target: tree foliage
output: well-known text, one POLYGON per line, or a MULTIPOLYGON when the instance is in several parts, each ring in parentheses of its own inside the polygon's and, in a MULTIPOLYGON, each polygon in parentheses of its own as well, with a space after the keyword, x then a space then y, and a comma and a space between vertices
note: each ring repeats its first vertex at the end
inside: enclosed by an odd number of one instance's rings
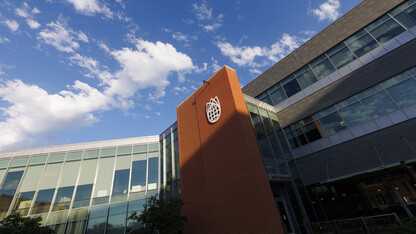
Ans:
POLYGON ((144 210, 139 215, 135 212, 128 218, 134 220, 141 222, 142 226, 140 229, 134 231, 133 233, 138 234, 177 234, 181 231, 183 226, 183 222, 187 222, 187 217, 181 215, 181 209, 185 202, 180 198, 168 195, 163 198, 158 199, 156 194, 148 199, 148 203, 144 205, 144 210))
POLYGON ((47 227, 43 227, 41 226, 41 222, 42 218, 40 216, 36 217, 24 217, 19 213, 12 213, 0 221, 0 233, 17 234, 48 234, 53 233, 55 232, 51 229, 47 227))
POLYGON ((393 233, 398 234, 411 234, 416 233, 416 218, 413 218, 409 220, 401 225, 398 225, 394 226, 393 231, 393 233))

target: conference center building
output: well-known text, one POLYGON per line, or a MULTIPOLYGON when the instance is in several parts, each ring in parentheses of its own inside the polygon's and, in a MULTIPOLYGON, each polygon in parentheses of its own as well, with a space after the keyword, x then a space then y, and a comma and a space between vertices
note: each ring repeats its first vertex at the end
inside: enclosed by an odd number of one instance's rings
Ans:
POLYGON ((59 233, 130 233, 142 225, 128 218, 133 211, 141 212, 148 197, 160 194, 161 189, 185 199, 182 214, 188 217, 182 233, 390 233, 392 227, 416 215, 416 0, 365 0, 242 88, 238 80, 236 71, 225 65, 177 107, 177 120, 160 135, 4 151, 0 152, 0 220, 15 211, 25 216, 41 216, 43 225, 49 226, 59 233))

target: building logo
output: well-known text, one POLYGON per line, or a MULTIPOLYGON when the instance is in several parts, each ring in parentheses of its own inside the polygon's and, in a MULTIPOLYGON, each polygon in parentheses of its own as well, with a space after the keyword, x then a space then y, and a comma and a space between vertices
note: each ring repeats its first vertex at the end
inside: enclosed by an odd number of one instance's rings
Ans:
POLYGON ((216 95, 213 99, 212 97, 208 103, 206 103, 206 115, 209 122, 213 124, 213 123, 217 122, 220 117, 221 113, 221 109, 219 100, 217 96, 216 95))

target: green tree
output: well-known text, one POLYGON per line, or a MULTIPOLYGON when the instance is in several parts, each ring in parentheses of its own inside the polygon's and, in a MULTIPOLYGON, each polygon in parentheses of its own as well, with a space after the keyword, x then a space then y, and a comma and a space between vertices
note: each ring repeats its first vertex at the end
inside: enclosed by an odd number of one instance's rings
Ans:
POLYGON ((36 217, 24 217, 19 213, 12 213, 0 221, 0 233, 15 234, 48 234, 53 233, 55 232, 51 229, 47 227, 43 227, 41 226, 41 222, 42 218, 40 216, 36 217))
POLYGON ((393 233, 398 234, 412 234, 416 233, 416 218, 413 218, 409 220, 401 225, 395 225, 393 229, 393 233))
POLYGON ((184 222, 187 222, 187 217, 181 215, 181 209, 185 202, 180 198, 168 195, 159 199, 154 195, 148 199, 147 204, 144 205, 144 210, 139 215, 135 212, 130 215, 129 219, 135 220, 142 224, 141 228, 132 232, 132 233, 139 234, 178 234, 182 229, 184 222))

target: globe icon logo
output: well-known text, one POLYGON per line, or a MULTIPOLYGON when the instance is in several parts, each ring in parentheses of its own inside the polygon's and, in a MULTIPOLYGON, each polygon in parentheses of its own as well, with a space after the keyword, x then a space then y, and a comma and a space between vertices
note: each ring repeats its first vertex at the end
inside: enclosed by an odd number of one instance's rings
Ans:
POLYGON ((217 122, 220 117, 221 113, 221 109, 219 100, 217 96, 216 95, 213 99, 212 97, 208 103, 206 103, 206 113, 208 121, 213 124, 213 123, 217 122))

